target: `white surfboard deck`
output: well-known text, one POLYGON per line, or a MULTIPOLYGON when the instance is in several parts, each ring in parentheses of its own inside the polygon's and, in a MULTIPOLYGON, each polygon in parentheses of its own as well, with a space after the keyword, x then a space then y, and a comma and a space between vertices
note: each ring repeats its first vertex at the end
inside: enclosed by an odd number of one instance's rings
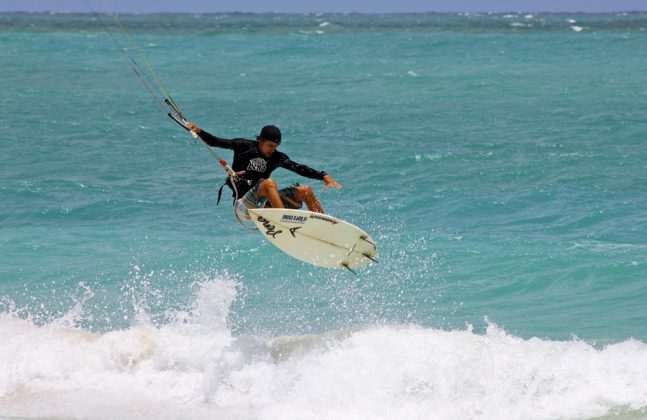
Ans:
POLYGON ((346 268, 352 270, 373 261, 377 253, 376 242, 363 230, 347 222, 328 215, 303 210, 266 208, 268 209, 249 209, 251 218, 265 238, 287 254, 299 260, 312 264, 329 268, 346 268))

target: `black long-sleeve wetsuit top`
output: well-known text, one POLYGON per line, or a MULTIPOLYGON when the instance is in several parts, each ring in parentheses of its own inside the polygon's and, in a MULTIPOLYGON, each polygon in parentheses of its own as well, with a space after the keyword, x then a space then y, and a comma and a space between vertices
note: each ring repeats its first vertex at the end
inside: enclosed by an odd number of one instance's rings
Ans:
MULTIPOLYGON (((239 198, 252 188, 261 179, 268 179, 273 171, 280 167, 287 169, 302 176, 313 179, 322 180, 326 172, 318 171, 307 166, 293 161, 285 154, 281 152, 275 151, 270 158, 264 157, 260 152, 257 141, 240 138, 229 139, 219 138, 203 130, 199 134, 200 138, 210 146, 234 150, 233 162, 231 166, 235 172, 246 171, 243 175, 238 177, 236 183, 239 198)), ((231 188, 230 178, 228 178, 227 183, 231 188)))

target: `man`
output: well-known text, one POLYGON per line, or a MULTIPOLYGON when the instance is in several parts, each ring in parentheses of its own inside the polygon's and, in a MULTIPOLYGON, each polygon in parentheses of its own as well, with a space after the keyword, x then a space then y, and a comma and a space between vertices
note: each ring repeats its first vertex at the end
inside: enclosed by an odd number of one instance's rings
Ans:
POLYGON ((282 167, 305 177, 324 181, 324 190, 331 186, 337 189, 342 187, 332 177, 325 172, 321 172, 293 161, 285 154, 276 150, 281 142, 281 133, 278 127, 271 125, 263 127, 256 141, 239 138, 227 139, 217 137, 203 130, 193 123, 189 123, 188 128, 195 133, 209 146, 234 150, 232 169, 240 175, 235 178, 235 191, 229 177, 226 184, 234 191, 234 197, 238 198, 234 204, 236 215, 241 219, 250 219, 247 209, 267 207, 280 208, 301 208, 304 202, 310 211, 324 213, 323 209, 310 186, 295 184, 279 190, 277 184, 269 175, 277 168, 282 167))

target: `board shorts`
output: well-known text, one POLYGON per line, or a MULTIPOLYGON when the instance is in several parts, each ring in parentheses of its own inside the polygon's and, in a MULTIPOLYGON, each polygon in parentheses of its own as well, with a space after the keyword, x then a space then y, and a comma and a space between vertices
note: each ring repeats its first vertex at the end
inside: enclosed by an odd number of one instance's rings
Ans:
MULTIPOLYGON (((268 197, 260 197, 258 192, 261 182, 265 179, 260 179, 243 197, 236 200, 234 207, 237 217, 242 220, 250 220, 248 209, 271 207, 268 197)), ((279 195, 281 196, 282 202, 285 208, 296 209, 302 208, 302 203, 295 198, 295 189, 300 183, 295 183, 278 190, 279 195), (296 205, 290 201, 283 199, 286 197, 299 204, 296 205)))

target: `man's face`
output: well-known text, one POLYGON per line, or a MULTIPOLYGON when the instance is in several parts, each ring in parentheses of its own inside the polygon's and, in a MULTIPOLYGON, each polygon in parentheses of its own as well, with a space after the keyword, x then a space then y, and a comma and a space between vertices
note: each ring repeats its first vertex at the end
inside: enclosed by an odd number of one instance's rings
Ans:
POLYGON ((262 155, 267 158, 271 157, 279 146, 279 143, 274 141, 269 140, 259 139, 259 149, 262 155))

